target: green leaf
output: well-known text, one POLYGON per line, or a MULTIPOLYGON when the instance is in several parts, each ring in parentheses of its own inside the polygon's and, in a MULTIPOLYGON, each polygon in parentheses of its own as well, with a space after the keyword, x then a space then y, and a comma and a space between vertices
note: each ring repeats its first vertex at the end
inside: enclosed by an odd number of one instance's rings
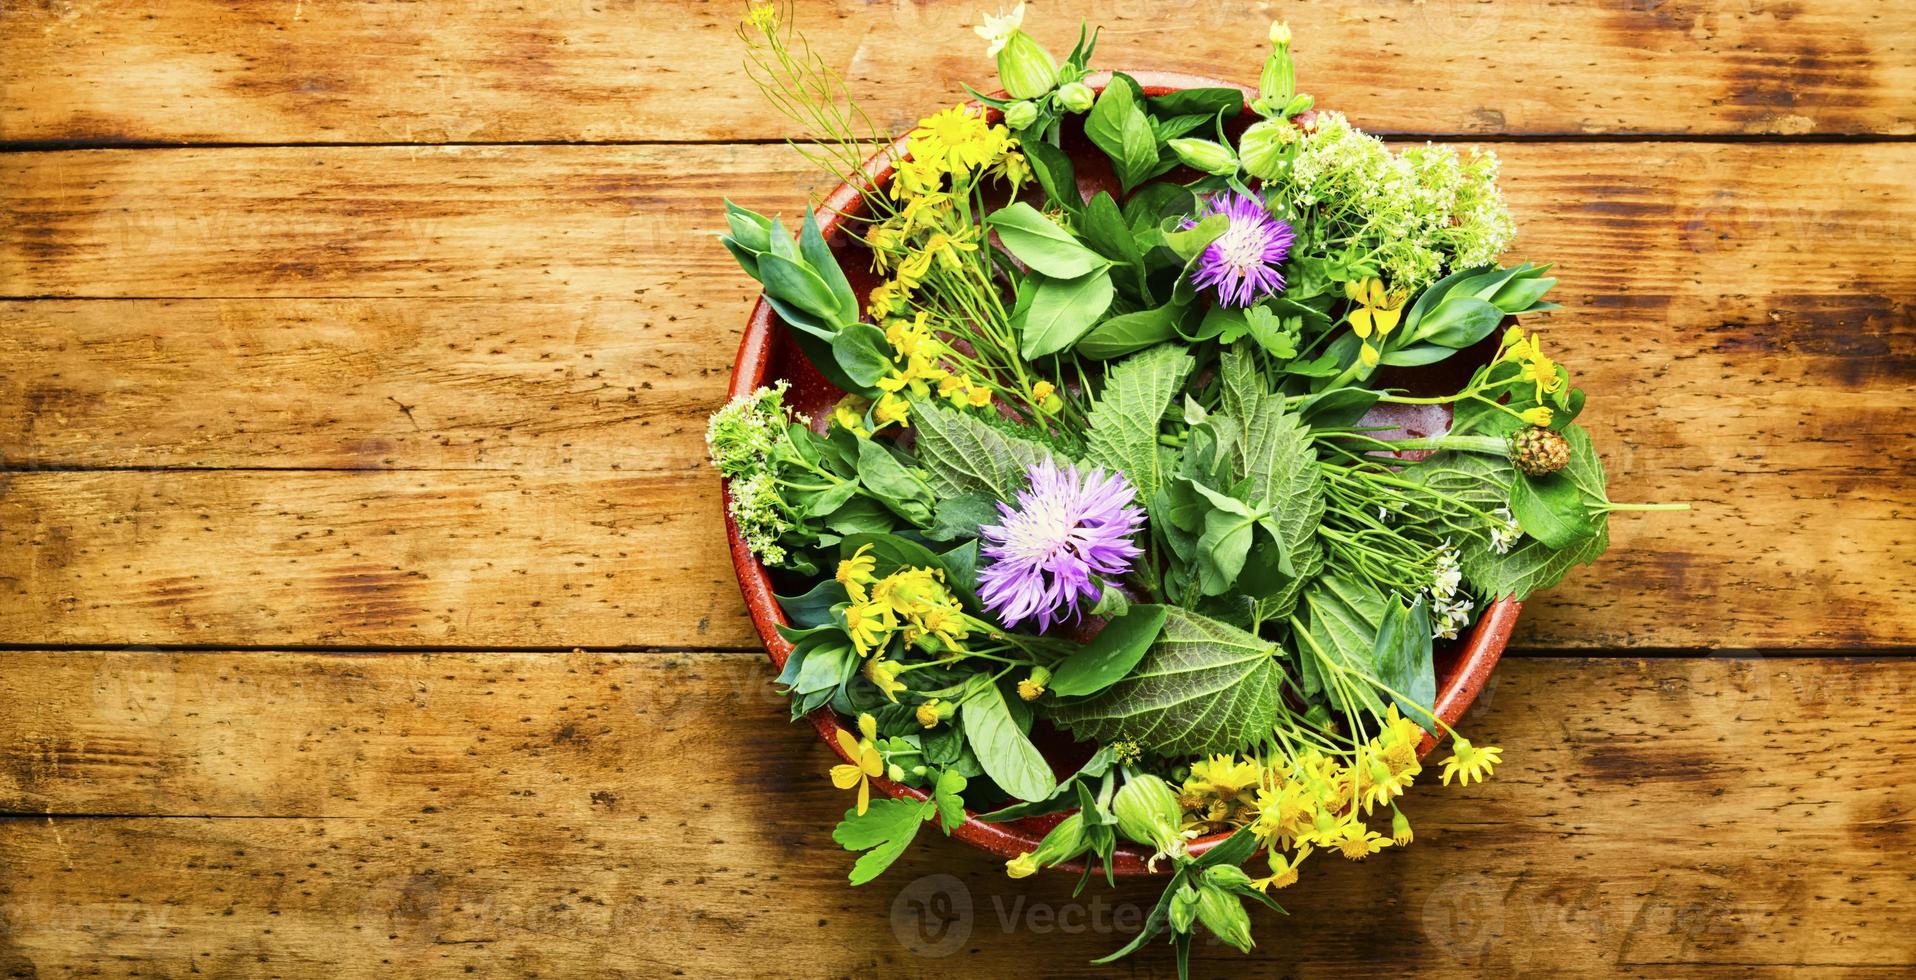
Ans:
POLYGON ((842 324, 856 322, 859 318, 859 306, 857 298, 831 249, 824 239, 812 213, 806 212, 799 241, 800 253, 806 265, 830 290, 836 301, 836 321, 842 324))
POLYGON ((1058 705, 1052 715, 1080 738, 1108 742, 1127 738, 1156 753, 1183 757, 1239 750, 1268 736, 1276 714, 1283 677, 1275 644, 1231 626, 1175 606, 1167 608, 1163 631, 1128 678, 1083 701, 1058 705))
POLYGON ((942 830, 947 834, 964 823, 966 818, 962 794, 968 782, 964 776, 953 770, 948 769, 940 771, 932 789, 932 800, 936 807, 942 830))
POLYGON ((832 839, 849 851, 867 851, 855 863, 849 877, 852 885, 861 885, 877 877, 899 857, 915 837, 924 821, 938 809, 931 801, 883 799, 873 801, 863 816, 849 810, 834 830, 832 839))
POLYGON ((1032 165, 1033 172, 1048 199, 1075 213, 1083 207, 1083 198, 1078 189, 1074 167, 1068 155, 1062 150, 1042 140, 1021 141, 1020 147, 1032 165))
POLYGON ((998 500, 1008 500, 1026 484, 1028 468, 1050 457, 1047 449, 1037 443, 1009 436, 970 414, 947 408, 927 399, 913 399, 912 412, 918 435, 915 449, 920 465, 927 471, 929 487, 940 498, 983 492, 998 500))
POLYGON ((1265 516, 1238 500, 1198 483, 1193 483, 1191 487, 1211 505, 1205 514, 1197 553, 1201 592, 1213 596, 1225 594, 1236 581, 1243 568, 1260 521, 1265 516))
POLYGON ((1092 273, 1071 279, 1057 279, 1033 273, 1036 288, 1023 327, 1021 354, 1029 361, 1065 350, 1087 333, 1113 301, 1114 290, 1107 266, 1092 273))
POLYGON ((1441 303, 1420 321, 1415 333, 1408 335, 1408 341, 1434 344, 1455 349, 1462 349, 1471 346, 1491 334, 1503 320, 1504 312, 1488 302, 1471 296, 1452 296, 1441 303))
POLYGON ((1141 119, 1143 114, 1136 105, 1134 96, 1129 86, 1117 83, 1115 79, 1103 91, 1086 117, 1084 125, 1085 135, 1101 150, 1115 161, 1122 156, 1124 148, 1123 130, 1125 120, 1135 114, 1141 119))
MULTIPOLYGON (((1023 802, 979 815, 980 820, 986 822, 1001 822, 1057 812, 1068 808, 1078 801, 1078 789, 1086 785, 1088 780, 1104 776, 1114 763, 1116 754, 1115 747, 1107 745, 1102 747, 1073 774, 1060 781, 1056 790, 1044 800, 1023 802)), ((1094 816, 1087 813, 1087 823, 1094 816)))
POLYGON ((1049 765, 1014 719, 1001 691, 995 683, 986 683, 962 702, 959 713, 967 739, 988 776, 1009 795, 1025 801, 1043 800, 1058 787, 1049 765))
POLYGON ((988 216, 984 222, 996 231, 1001 241, 1012 254, 1036 272, 1057 279, 1075 279, 1103 268, 1110 263, 1071 234, 1028 204, 1017 202, 988 216))
POLYGON ((859 322, 845 324, 831 345, 833 360, 846 375, 863 388, 869 388, 892 369, 891 349, 882 331, 870 324, 859 322))
POLYGON ((930 540, 947 541, 976 537, 981 526, 997 523, 1001 516, 996 506, 998 498, 988 493, 974 492, 939 498, 935 506, 932 525, 924 534, 930 540))
POLYGON ((1228 229, 1229 217, 1223 214, 1212 214, 1196 222, 1189 228, 1182 227, 1182 218, 1167 218, 1161 227, 1166 246, 1187 262, 1195 258, 1228 229))
POLYGON ((1177 337, 1177 328, 1188 307, 1173 300, 1159 307, 1113 316, 1100 322, 1080 340, 1074 349, 1075 353, 1087 358, 1104 360, 1135 352, 1177 337))
POLYGON ((812 270, 800 261, 770 252, 758 256, 758 268, 761 280, 767 292, 805 312, 832 322, 837 322, 839 303, 831 288, 812 270))
POLYGON ((1398 704, 1402 714, 1428 729, 1436 695, 1431 628, 1426 597, 1420 596, 1409 608, 1394 600, 1388 601, 1373 648, 1372 666, 1374 674, 1383 685, 1404 696, 1391 698, 1398 704))
POLYGON ((1573 481, 1562 473, 1534 478, 1520 473, 1510 489, 1509 505, 1522 531, 1553 549, 1567 548, 1597 533, 1597 527, 1582 493, 1573 481))
POLYGON ((942 563, 937 555, 922 545, 910 540, 886 533, 847 535, 840 544, 840 558, 849 558, 861 548, 870 545, 870 553, 875 563, 875 574, 882 578, 901 568, 916 567, 941 568, 942 563))
POLYGON ((913 476, 890 450, 881 443, 871 439, 860 439, 859 443, 858 470, 860 482, 887 507, 904 519, 916 525, 930 523, 934 498, 921 480, 913 476))
POLYGON ((1140 503, 1152 500, 1163 481, 1162 462, 1157 440, 1159 424, 1196 361, 1179 346, 1166 344, 1134 355, 1108 369, 1105 386, 1089 413, 1086 449, 1089 461, 1123 473, 1136 489, 1140 503))
POLYGON ((1162 630, 1166 616, 1165 607, 1154 605, 1135 605, 1124 614, 1109 621, 1091 641, 1075 651, 1054 669, 1049 687, 1054 694, 1067 697, 1087 696, 1099 692, 1125 677, 1143 656, 1162 630))
POLYGON ((835 604, 848 601, 848 596, 843 585, 833 579, 824 579, 803 595, 793 597, 775 596, 776 600, 788 619, 794 624, 801 627, 816 627, 832 622, 829 609, 835 604))
MULTIPOLYGON (((1385 614, 1386 599, 1372 584, 1335 574, 1319 577, 1305 592, 1300 607, 1308 621, 1306 638, 1300 640, 1300 679, 1307 696, 1326 690, 1325 676, 1338 671, 1360 678, 1373 678, 1374 645, 1385 614), (1333 664, 1336 669, 1319 664, 1320 660, 1333 664)), ((1384 706, 1371 684, 1347 684, 1357 703, 1347 703, 1340 698, 1332 698, 1329 703, 1334 710, 1345 711, 1366 708, 1381 716, 1384 706)))
POLYGON ((1222 112, 1227 120, 1234 119, 1243 112, 1244 94, 1236 88, 1214 87, 1184 89, 1148 98, 1147 105, 1152 112, 1162 117, 1168 117, 1191 114, 1214 118, 1222 112))
POLYGON ((1111 195, 1105 191, 1101 191, 1087 202, 1080 220, 1080 225, 1086 244, 1110 261, 1135 266, 1142 260, 1135 239, 1111 195))
POLYGON ((1285 410, 1282 397, 1266 389, 1263 377, 1253 368, 1249 352, 1233 349, 1223 357, 1224 411, 1242 422, 1237 444, 1241 474, 1253 484, 1247 499, 1257 508, 1275 515, 1270 527, 1290 566, 1301 567, 1320 546, 1315 537, 1325 506, 1310 432, 1295 413, 1285 410))
MULTIPOLYGON (((1480 541, 1463 550, 1461 568, 1473 587, 1491 599, 1509 596, 1522 600, 1539 590, 1556 585, 1574 566, 1591 563, 1608 548, 1607 512, 1597 511, 1594 515, 1597 532, 1567 548, 1553 549, 1543 542, 1526 536, 1505 555, 1499 555, 1480 541)), ((1593 505, 1604 501, 1605 476, 1600 459, 1596 455, 1586 432, 1579 426, 1570 426, 1562 431, 1572 450, 1571 462, 1564 472, 1593 505)))

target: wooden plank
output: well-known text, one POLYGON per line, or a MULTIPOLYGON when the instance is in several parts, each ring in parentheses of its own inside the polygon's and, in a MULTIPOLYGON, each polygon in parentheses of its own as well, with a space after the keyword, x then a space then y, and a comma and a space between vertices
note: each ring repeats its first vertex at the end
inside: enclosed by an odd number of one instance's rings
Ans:
MULTIPOLYGON (((685 247, 716 225, 711 201, 727 183, 754 207, 795 213, 804 179, 782 148, 521 148, 506 150, 256 150, 28 154, 0 160, 17 225, 0 234, 8 292, 103 295, 191 293, 224 299, 14 302, 1 307, 0 357, 45 368, 0 377, 0 451, 14 467, 515 468, 547 483, 622 473, 701 481, 700 417, 718 403, 750 292, 721 249, 685 247), (252 300, 267 293, 349 293, 364 288, 393 298, 252 300), (205 165, 219 173, 182 208, 180 174, 205 165), (331 216, 343 199, 360 220, 331 216), (466 290, 492 299, 435 299, 466 290)), ((1560 257, 1569 310, 1545 319, 1553 344, 1595 398, 1592 416, 1622 499, 1690 499, 1698 512, 1620 520, 1613 555, 1532 606, 1518 642, 1557 648, 1725 646, 1892 647, 1916 642, 1909 568, 1916 546, 1903 515, 1910 495, 1914 267, 1886 262, 1916 225, 1915 146, 1506 146, 1513 204, 1531 218, 1515 256, 1560 257)), ((8 622, 24 642, 333 643, 340 628, 308 591, 264 621, 246 584, 272 563, 228 549, 190 627, 147 590, 171 588, 198 512, 218 512, 269 538, 289 529, 238 513, 253 504, 219 483, 143 473, 18 481, 5 504, 24 542, 50 527, 83 544, 85 572, 44 573, 65 551, 0 555, 8 622), (135 532, 116 508, 161 490, 175 508, 167 533, 135 532), (121 567, 167 569, 156 583, 121 567)), ((626 613, 566 594, 540 596, 555 617, 538 625, 434 579, 409 581, 406 602, 349 621, 357 642, 750 645, 719 555, 716 506, 708 500, 677 518, 707 565, 630 599, 648 611, 697 608, 705 629, 678 632, 656 615, 634 641, 626 613), (392 615, 411 607, 460 610, 466 639, 430 615, 392 615)), ((354 489, 329 497, 311 477, 258 475, 242 485, 331 520, 354 489)), ((590 496, 565 494, 524 504, 569 527, 620 519, 590 496)), ((422 540, 404 565, 420 573, 464 553, 422 540)), ((485 532, 516 540, 516 507, 471 517, 485 532)), ((564 577, 574 566, 532 550, 521 559, 564 577)), ((315 575, 358 576, 361 564, 344 554, 315 575)))
POLYGON ((717 518, 720 509, 716 479, 570 474, 555 470, 533 476, 486 472, 129 472, 0 474, 0 630, 13 642, 94 644, 570 646, 755 646, 717 518))
POLYGON ((12 467, 245 467, 552 470, 689 475, 703 471, 705 418, 725 397, 752 280, 736 277, 669 282, 635 299, 497 302, 422 299, 33 301, 0 304, 0 361, 35 366, 0 376, 0 456, 12 467))
MULTIPOLYGON (((956 961, 980 975, 1110 976, 1086 961, 1115 947, 1154 894, 1148 883, 1093 889, 1074 902, 1067 879, 1004 880, 999 864, 950 841, 922 840, 877 884, 852 890, 828 830, 849 799, 823 778, 831 755, 806 728, 787 724, 755 654, 345 656, 277 653, 138 654, 9 652, 0 681, 0 807, 22 815, 0 824, 0 967, 45 977, 85 965, 106 972, 375 976, 426 973, 762 975, 765 948, 804 974, 947 975, 956 961), (962 911, 949 923, 927 914, 925 902, 962 911)), ((1506 665, 1467 730, 1507 750, 1499 776, 1472 788, 1418 787, 1408 799, 1420 840, 1358 866, 1322 857, 1284 897, 1291 918, 1260 914, 1254 957, 1200 943, 1201 972, 1614 975, 1779 974, 1812 966, 1854 973, 1916 969, 1911 908, 1916 799, 1903 781, 1916 724, 1892 705, 1916 683, 1916 661, 1897 660, 1526 660, 1506 665)), ((1120 969, 1162 972, 1170 960, 1157 948, 1120 969)))
MULTIPOLYGON (((8 140, 308 142, 572 141, 765 138, 793 135, 792 125, 770 111, 736 63, 740 48, 732 33, 743 3, 690 1, 547 4, 492 2, 230 4, 196 0, 158 5, 80 4, 10 5, 0 15, 0 46, 10 53, 0 77, 0 137, 8 140)), ((1145 67, 1256 79, 1272 14, 1288 17, 1298 36, 1303 86, 1326 104, 1356 108, 1375 128, 1414 133, 1909 133, 1916 130, 1916 54, 1899 41, 1916 31, 1909 5, 1847 0, 1714 4, 1693 0, 1363 2, 1329 5, 1062 0, 1033 9, 1026 25, 1057 54, 1069 49, 1081 17, 1105 27, 1096 62, 1103 67, 1145 67)), ((883 126, 902 127, 970 82, 990 87, 993 70, 970 26, 980 21, 974 4, 867 5, 856 0, 807 1, 801 14, 823 61, 842 73, 883 126)))

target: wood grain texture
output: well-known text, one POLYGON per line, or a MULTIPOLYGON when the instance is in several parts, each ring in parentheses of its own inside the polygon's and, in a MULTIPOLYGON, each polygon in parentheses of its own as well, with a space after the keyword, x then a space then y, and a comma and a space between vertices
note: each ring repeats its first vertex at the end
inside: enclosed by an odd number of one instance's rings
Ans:
MULTIPOLYGON (((808 178, 776 147, 418 148, 43 152, 0 159, 0 194, 19 221, 0 233, 0 290, 17 295, 189 297, 18 301, 0 306, 0 357, 43 368, 0 376, 0 452, 13 468, 132 467, 143 472, 16 480, 0 504, 17 522, 1 532, 48 550, 0 552, 0 616, 25 642, 270 644, 355 643, 751 646, 721 559, 716 504, 702 464, 702 417, 721 401, 750 283, 710 241, 720 192, 771 212, 796 213, 808 178), (573 558, 532 549, 520 557, 532 578, 480 581, 504 591, 474 607, 466 581, 427 573, 469 552, 419 537, 391 562, 404 576, 361 585, 370 614, 341 617, 313 583, 361 579, 364 561, 311 540, 291 547, 308 574, 282 581, 273 616, 262 618, 250 584, 276 567, 245 547, 223 549, 187 617, 171 593, 204 511, 263 540, 287 539, 297 525, 252 512, 253 494, 288 503, 301 522, 378 520, 404 508, 309 476, 173 477, 148 467, 514 470, 541 487, 627 476, 684 480, 641 507, 641 522, 670 512, 699 569, 619 596, 531 589, 576 574, 573 558), (134 525, 118 509, 145 493, 165 509, 134 525)), ((1513 257, 1557 257, 1566 311, 1543 319, 1551 344, 1594 398, 1591 420, 1622 500, 1688 499, 1696 513, 1619 518, 1612 555, 1531 606, 1517 642, 1542 647, 1895 647, 1916 642, 1909 507, 1915 463, 1905 421, 1916 406, 1916 268, 1891 261, 1916 228, 1916 145, 1775 146, 1554 144, 1503 147, 1512 205, 1529 218, 1513 257)), ((558 531, 625 521, 624 503, 578 492, 504 496, 447 478, 451 492, 497 502, 466 516, 474 536, 518 540, 527 521, 558 531)))
POLYGON ((0 627, 12 642, 39 635, 48 643, 99 644, 569 646, 755 646, 720 527, 717 480, 707 478, 436 472, 110 471, 0 474, 0 627))
MULTIPOLYGON (((673 654, 354 656, 277 653, 8 653, 0 680, 0 812, 0 970, 43 976, 83 960, 102 973, 367 976, 474 969, 482 975, 764 975, 766 948, 803 975, 1111 976, 1085 961, 1118 945, 1114 924, 1135 921, 1154 894, 1144 883, 1069 899, 1069 880, 1006 881, 995 861, 933 835, 872 886, 844 888, 847 860, 828 837, 848 798, 823 778, 831 756, 806 727, 787 725, 762 656, 673 654), (942 959, 916 905, 940 892, 969 898, 969 935, 942 959)), ((1316 977, 1386 969, 1445 975, 1779 975, 1811 965, 1851 973, 1915 970, 1915 799, 1905 782, 1916 722, 1887 710, 1916 685, 1916 661, 1900 660, 1525 660, 1504 667, 1466 729, 1506 748, 1506 767, 1481 787, 1414 789, 1408 803, 1420 840, 1358 866, 1320 858, 1283 897, 1293 916, 1259 915, 1255 957, 1199 944, 1204 976, 1244 970, 1316 977)), ((1170 962, 1157 948, 1115 972, 1156 975, 1170 962)))
MULTIPOLYGON (((795 135, 735 67, 741 50, 732 32, 745 4, 731 0, 381 3, 376 0, 239 4, 186 0, 152 5, 75 2, 10 5, 0 11, 0 140, 348 142, 735 140, 795 135)), ((1414 133, 1909 133, 1916 130, 1916 53, 1903 41, 1916 31, 1916 14, 1906 4, 1853 0, 1591 0, 1587 2, 1403 0, 1362 4, 1270 4, 1205 0, 1063 0, 1034 5, 1026 25, 1057 54, 1069 49, 1081 17, 1105 27, 1096 62, 1256 78, 1271 17, 1287 17, 1299 38, 1302 86, 1330 103, 1365 106, 1373 129, 1414 133)), ((823 61, 844 75, 881 124, 900 129, 965 80, 989 88, 994 71, 968 27, 979 22, 975 3, 805 1, 800 13, 823 61)))

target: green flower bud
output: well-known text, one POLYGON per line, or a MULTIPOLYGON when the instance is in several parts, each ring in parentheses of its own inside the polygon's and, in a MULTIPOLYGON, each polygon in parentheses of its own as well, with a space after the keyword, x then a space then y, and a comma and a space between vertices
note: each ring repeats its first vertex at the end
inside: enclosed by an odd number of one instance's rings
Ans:
POLYGON ((997 54, 997 63, 1000 81, 1007 93, 1014 99, 1034 99, 1044 96, 1057 86, 1059 78, 1057 65, 1050 54, 1033 38, 1020 30, 1014 30, 1005 39, 1004 46, 997 54))
POLYGON ((1288 168, 1291 157, 1291 147, 1298 142, 1298 135, 1294 127, 1284 120, 1265 120, 1249 126, 1239 139, 1239 162, 1248 173, 1262 180, 1271 181, 1281 178, 1288 168))
POLYGON ((1260 76, 1259 100, 1269 106, 1282 105, 1290 100, 1295 90, 1294 68, 1289 51, 1291 37, 1287 24, 1273 23, 1270 35, 1272 48, 1260 76))
POLYGON ((1096 94, 1089 86, 1080 81, 1072 81, 1062 86, 1058 91, 1057 102, 1068 111, 1074 113, 1082 113, 1088 111, 1095 104, 1096 94))
POLYGON ((1039 114, 1038 105, 1025 99, 1006 106, 1004 110, 1004 120, 1006 125, 1013 130, 1022 130, 1027 128, 1037 121, 1039 114))
POLYGON ((1229 890, 1252 887, 1252 878, 1238 865, 1219 864, 1205 869, 1203 876, 1205 883, 1229 890))
POLYGON ((1178 934, 1188 934, 1196 917, 1199 901, 1199 891, 1186 882, 1173 894, 1168 913, 1174 932, 1178 934))
POLYGON ((1220 176, 1232 176, 1238 172, 1238 157, 1228 146, 1209 140, 1194 138, 1179 138, 1167 141, 1167 144, 1184 164, 1205 173, 1220 176))
POLYGON ((1038 863, 1047 866, 1070 860, 1082 854, 1087 848, 1084 831, 1084 819, 1081 813, 1073 813, 1058 824, 1041 841, 1034 854, 1038 863))
POLYGON ((1199 920, 1220 939, 1247 954, 1252 946, 1249 917, 1240 899, 1222 888, 1207 883, 1200 888, 1197 910, 1199 920))
POLYGON ((1128 780, 1116 793, 1112 807, 1122 833, 1133 841, 1153 847, 1163 854, 1181 850, 1183 840, 1179 832, 1182 815, 1175 792, 1159 777, 1147 774, 1128 780))

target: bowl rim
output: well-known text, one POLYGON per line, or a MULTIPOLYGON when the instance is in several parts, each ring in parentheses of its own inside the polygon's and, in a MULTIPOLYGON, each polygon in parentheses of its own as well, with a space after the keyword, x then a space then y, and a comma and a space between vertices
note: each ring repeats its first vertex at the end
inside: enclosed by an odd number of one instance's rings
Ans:
MULTIPOLYGON (((1518 619, 1522 602, 1506 597, 1487 605, 1456 653, 1455 663, 1440 681, 1434 712, 1448 725, 1454 725, 1474 703, 1500 658, 1518 619)), ((793 647, 777 631, 788 623, 775 598, 769 572, 745 544, 731 515, 729 482, 721 478, 721 503, 734 567, 747 609, 775 670, 782 670, 793 647)), ((759 295, 737 351, 728 399, 750 394, 769 380, 777 331, 783 330, 763 295, 759 295)), ((967 806, 965 821, 951 832, 952 837, 1006 859, 1035 849, 1044 834, 1017 821, 987 823, 967 806)), ((1256 91, 1236 83, 1186 73, 1120 70, 1137 81, 1148 97, 1191 88, 1234 88, 1247 94, 1246 116, 1252 115, 1247 103, 1256 91)), ((841 215, 859 202, 859 190, 841 181, 825 197, 813 216, 827 238, 841 225, 841 215)), ((1149 851, 1122 839, 1113 856, 1113 870, 1118 876, 1162 876, 1170 871, 1151 868, 1149 851)), ((882 185, 904 154, 908 137, 901 137, 866 160, 863 169, 872 185, 882 185)), ((817 732, 833 752, 849 763, 835 735, 849 727, 828 704, 807 715, 817 732)), ((871 778, 871 785, 889 798, 924 801, 927 793, 880 776, 871 778)), ((1193 839, 1188 849, 1196 855, 1225 840, 1230 834, 1221 832, 1193 839)), ((1110 82, 1112 71, 1087 75, 1085 83, 1099 92, 1110 82)), ((1441 740, 1427 733, 1417 749, 1420 757, 1428 755, 1441 740)), ((1055 866, 1057 870, 1080 874, 1084 868, 1083 858, 1055 866)))

